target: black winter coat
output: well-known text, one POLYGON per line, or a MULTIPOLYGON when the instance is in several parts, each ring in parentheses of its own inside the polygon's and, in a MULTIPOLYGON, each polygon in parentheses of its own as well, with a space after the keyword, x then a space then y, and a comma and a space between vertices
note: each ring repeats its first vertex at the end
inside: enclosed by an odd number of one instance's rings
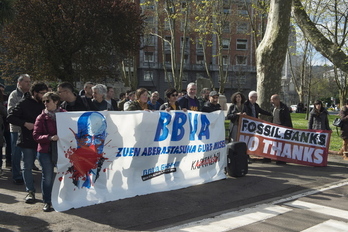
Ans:
POLYGON ((18 139, 17 144, 20 147, 24 148, 37 149, 37 144, 33 138, 33 133, 32 135, 33 130, 29 130, 23 125, 27 122, 34 124, 38 115, 40 115, 45 107, 42 101, 38 102, 31 97, 29 94, 28 96, 20 100, 7 117, 7 121, 10 123, 21 127, 21 132, 18 139))
POLYGON ((207 112, 209 113, 215 111, 221 110, 221 108, 220 104, 217 104, 215 105, 208 101, 209 102, 206 102, 202 109, 202 112, 207 112))
POLYGON ((341 128, 341 138, 344 139, 348 139, 348 109, 345 105, 340 111, 339 113, 340 117, 341 121, 342 119, 342 124, 343 124, 341 128))
MULTIPOLYGON (((258 118, 258 115, 261 114, 269 116, 272 116, 272 113, 268 112, 269 111, 264 110, 261 108, 260 107, 256 102, 255 105, 256 118, 258 118)), ((244 107, 243 112, 245 112, 247 115, 252 117, 253 116, 252 113, 252 105, 250 101, 248 100, 244 103, 244 107)))
POLYGON ((280 109, 279 116, 281 124, 280 125, 288 127, 290 127, 292 128, 293 126, 290 114, 289 108, 284 103, 280 102, 280 109))
POLYGON ((328 119, 328 113, 326 109, 323 109, 318 115, 316 112, 314 107, 313 109, 309 115, 308 129, 323 130, 331 130, 328 119))

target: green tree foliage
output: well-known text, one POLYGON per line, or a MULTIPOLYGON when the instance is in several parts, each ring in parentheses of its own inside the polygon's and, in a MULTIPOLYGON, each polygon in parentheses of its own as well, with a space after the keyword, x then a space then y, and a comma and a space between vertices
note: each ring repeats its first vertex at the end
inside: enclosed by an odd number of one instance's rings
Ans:
POLYGON ((143 20, 138 7, 135 3, 125 0, 17 0, 15 4, 16 14, 14 20, 5 27, 1 42, 4 49, 2 55, 3 71, 7 74, 11 72, 26 72, 40 79, 57 79, 73 82, 77 80, 95 80, 108 77, 117 78, 117 63, 123 55, 138 51, 143 28, 143 20))

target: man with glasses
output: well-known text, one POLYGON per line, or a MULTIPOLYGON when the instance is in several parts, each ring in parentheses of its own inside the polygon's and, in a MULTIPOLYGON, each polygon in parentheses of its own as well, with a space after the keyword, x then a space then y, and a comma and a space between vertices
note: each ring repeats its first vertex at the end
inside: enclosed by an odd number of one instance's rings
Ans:
POLYGON ((33 163, 36 158, 37 154, 37 144, 33 138, 32 134, 34 125, 36 118, 42 111, 45 108, 42 102, 42 97, 48 90, 47 84, 41 83, 34 83, 30 90, 30 94, 26 94, 24 98, 20 100, 18 104, 9 112, 7 119, 9 123, 21 127, 21 132, 17 144, 21 148, 23 155, 23 161, 24 165, 23 170, 23 177, 28 194, 25 198, 26 203, 35 203, 35 190, 33 177, 32 173, 33 163))
POLYGON ((205 104, 202 109, 202 112, 207 112, 209 113, 214 111, 221 110, 221 106, 218 102, 219 98, 219 93, 215 91, 211 91, 209 94, 209 101, 205 103, 205 104))

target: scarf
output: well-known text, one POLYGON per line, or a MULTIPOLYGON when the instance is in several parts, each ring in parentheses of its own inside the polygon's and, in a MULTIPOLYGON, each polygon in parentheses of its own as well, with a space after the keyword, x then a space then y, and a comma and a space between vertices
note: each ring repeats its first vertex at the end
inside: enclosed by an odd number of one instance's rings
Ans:
POLYGON ((145 110, 143 109, 148 109, 147 104, 147 102, 143 103, 138 100, 137 101, 142 109, 145 110))

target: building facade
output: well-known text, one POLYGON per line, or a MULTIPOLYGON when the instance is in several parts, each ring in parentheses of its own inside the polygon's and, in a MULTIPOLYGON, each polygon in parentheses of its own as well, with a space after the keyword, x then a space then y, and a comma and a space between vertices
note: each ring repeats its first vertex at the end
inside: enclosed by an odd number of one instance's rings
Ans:
POLYGON ((251 1, 239 0, 217 0, 206 3, 202 1, 181 1, 175 0, 153 1, 137 0, 145 17, 146 26, 141 48, 137 62, 137 69, 138 85, 151 91, 158 90, 162 97, 164 92, 168 87, 176 87, 184 90, 188 83, 203 79, 210 80, 211 85, 202 87, 214 88, 227 96, 227 100, 235 91, 240 91, 246 94, 251 90, 256 90, 256 81, 255 48, 260 41, 257 41, 258 33, 254 31, 260 28, 259 21, 251 5, 251 1))

